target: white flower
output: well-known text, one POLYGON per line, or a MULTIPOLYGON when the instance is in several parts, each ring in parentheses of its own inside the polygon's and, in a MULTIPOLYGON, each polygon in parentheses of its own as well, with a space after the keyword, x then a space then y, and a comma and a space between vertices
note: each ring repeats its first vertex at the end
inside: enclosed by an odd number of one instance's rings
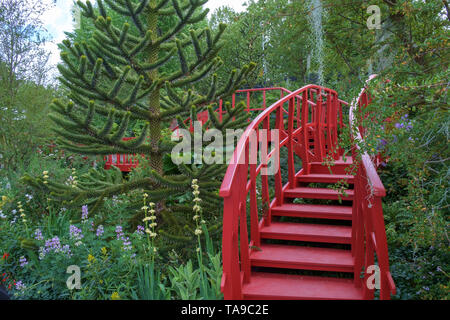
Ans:
POLYGON ((202 234, 202 230, 200 229, 196 229, 195 231, 195 235, 197 235, 197 236, 202 234))
POLYGON ((151 217, 146 217, 143 219, 143 223, 144 222, 152 220, 151 217))

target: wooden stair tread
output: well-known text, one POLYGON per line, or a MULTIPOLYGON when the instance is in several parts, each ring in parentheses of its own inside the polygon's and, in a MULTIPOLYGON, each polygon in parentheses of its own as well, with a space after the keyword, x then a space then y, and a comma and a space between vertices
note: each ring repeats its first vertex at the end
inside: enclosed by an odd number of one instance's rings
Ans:
MULTIPOLYGON (((335 160, 334 159, 334 164, 337 165, 349 165, 353 163, 353 159, 352 156, 346 156, 344 162, 344 158, 341 156, 339 159, 335 160)), ((313 165, 323 165, 323 162, 311 161, 313 162, 309 162, 313 165)))
POLYGON ((273 216, 305 217, 303 218, 320 218, 342 220, 352 220, 352 207, 348 206, 327 205, 299 204, 284 204, 280 206, 273 207, 271 211, 273 216))
POLYGON ((293 300, 308 299, 331 300, 358 300, 363 299, 363 293, 361 289, 356 288, 352 279, 309 276, 257 272, 252 272, 250 283, 243 284, 243 294, 245 299, 261 300, 265 299, 280 300, 293 300))
POLYGON ((351 243, 351 236, 352 228, 349 226, 340 226, 321 224, 294 223, 286 222, 273 222, 268 226, 263 226, 260 231, 261 236, 262 238, 271 239, 289 240, 300 241, 321 242, 340 243, 351 243))
POLYGON ((260 249, 251 252, 250 256, 251 264, 255 266, 281 268, 290 268, 310 270, 336 271, 341 272, 353 272, 354 262, 350 250, 334 249, 330 248, 312 247, 284 245, 274 244, 261 244, 260 249))
POLYGON ((295 188, 284 190, 284 196, 290 198, 294 198, 325 199, 334 200, 338 199, 347 200, 353 200, 354 190, 345 190, 347 196, 345 196, 338 190, 331 189, 325 188, 318 188, 300 187, 295 188))
POLYGON ((298 175, 297 178, 298 181, 305 182, 327 183, 335 183, 342 180, 346 180, 349 183, 353 183, 354 179, 354 176, 350 175, 330 174, 311 173, 311 174, 298 175))

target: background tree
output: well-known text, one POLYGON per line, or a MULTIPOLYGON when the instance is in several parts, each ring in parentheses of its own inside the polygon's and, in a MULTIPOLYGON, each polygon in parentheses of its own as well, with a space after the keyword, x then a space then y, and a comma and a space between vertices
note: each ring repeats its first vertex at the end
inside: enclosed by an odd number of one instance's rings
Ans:
POLYGON ((89 40, 79 42, 64 41, 65 48, 61 55, 64 63, 58 66, 61 73, 60 81, 69 91, 66 99, 53 101, 50 117, 56 124, 54 130, 59 137, 58 142, 64 149, 83 154, 104 155, 120 153, 125 154, 143 154, 148 160, 148 169, 141 175, 132 175, 129 181, 123 180, 120 171, 91 170, 90 174, 82 176, 76 188, 57 182, 25 177, 25 181, 41 188, 48 189, 54 199, 74 204, 95 202, 94 211, 99 208, 104 198, 142 188, 153 202, 158 202, 158 214, 163 215, 165 223, 177 222, 181 225, 173 233, 181 237, 187 231, 181 228, 193 219, 180 215, 175 219, 170 215, 185 211, 192 212, 191 206, 182 206, 176 198, 190 191, 192 178, 198 179, 207 211, 212 217, 220 208, 217 193, 226 164, 179 165, 165 170, 164 165, 175 143, 170 140, 169 125, 176 116, 182 128, 185 117, 196 118, 197 113, 203 110, 209 110, 210 119, 203 128, 216 128, 224 132, 228 128, 245 127, 247 118, 242 106, 232 109, 226 105, 227 112, 222 122, 218 121, 213 106, 215 102, 230 95, 241 85, 253 68, 253 64, 244 66, 241 71, 232 70, 224 87, 219 87, 216 72, 223 62, 216 56, 222 46, 221 37, 226 25, 221 24, 215 34, 208 28, 195 29, 191 28, 204 19, 209 11, 201 9, 206 0, 191 0, 187 1, 169 0, 118 1, 98 0, 95 7, 89 1, 77 3, 84 17, 89 19, 95 28, 89 40), (130 121, 139 121, 144 125, 139 135, 128 141, 121 140, 131 134, 130 121), (158 24, 167 16, 176 17, 175 23, 165 30, 158 24), (198 92, 195 84, 208 82, 209 86, 205 92, 198 92), (163 70, 164 65, 177 60, 177 70, 163 70), (120 27, 113 20, 113 14, 127 19, 120 27))
POLYGON ((45 128, 47 107, 53 93, 52 89, 47 87, 48 83, 48 73, 50 69, 48 62, 49 53, 43 48, 46 42, 45 31, 41 17, 51 3, 34 0, 0 0, 0 150, 1 158, 0 162, 6 172, 11 172, 19 166, 25 166, 29 159, 36 150, 37 146, 43 143, 44 137, 48 134, 45 128))

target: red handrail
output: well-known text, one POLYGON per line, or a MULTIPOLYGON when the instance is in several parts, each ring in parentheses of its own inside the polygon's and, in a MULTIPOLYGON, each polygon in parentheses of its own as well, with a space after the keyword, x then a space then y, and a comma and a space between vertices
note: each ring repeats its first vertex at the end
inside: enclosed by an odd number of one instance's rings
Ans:
MULTIPOLYGON (((272 87, 270 88, 258 88, 237 90, 231 97, 231 107, 235 109, 237 96, 244 94, 246 95, 246 112, 249 113, 253 111, 261 111, 266 109, 267 105, 267 98, 266 93, 270 91, 280 91, 280 96, 283 97, 285 93, 290 93, 290 91, 281 87, 272 87), (251 95, 257 93, 263 93, 262 106, 252 106, 251 99, 251 95)), ((113 155, 104 156, 105 162, 105 169, 110 169, 112 165, 117 167, 124 172, 128 172, 139 165, 137 158, 130 155, 118 154, 113 155)), ((219 121, 222 122, 224 113, 226 113, 223 106, 224 100, 219 100, 219 106, 215 111, 219 116, 219 121)), ((204 124, 206 123, 209 117, 208 111, 203 111, 197 114, 197 120, 204 124)), ((189 127, 193 132, 193 125, 190 117, 183 121, 185 124, 190 123, 189 127)), ((179 124, 171 129, 175 131, 179 129, 179 124)), ((135 138, 124 138, 125 141, 135 138)))
MULTIPOLYGON (((354 181, 354 191, 352 231, 352 253, 355 259, 355 284, 364 288, 364 297, 367 299, 373 299, 374 295, 374 289, 369 289, 367 282, 371 273, 367 273, 368 267, 375 265, 374 260, 375 253, 378 259, 380 291, 380 299, 390 299, 390 295, 396 293, 396 287, 389 269, 389 262, 387 242, 382 205, 382 199, 386 194, 385 189, 378 175, 375 167, 371 159, 365 151, 359 159, 357 171, 354 181), (360 275, 361 270, 363 270, 364 277, 361 282, 360 275)), ((363 139, 366 130, 361 125, 361 119, 356 119, 356 111, 358 107, 361 110, 369 104, 371 100, 368 95, 366 88, 363 88, 358 98, 352 105, 349 112, 350 126, 356 126, 356 135, 352 138, 360 143, 363 139)), ((358 143, 354 143, 353 161, 358 161, 356 150, 360 151, 358 143)))
POLYGON ((242 299, 242 284, 249 281, 250 273, 250 266, 249 255, 252 247, 260 245, 259 225, 269 225, 271 220, 271 207, 282 204, 284 190, 295 187, 294 181, 295 177, 294 154, 299 154, 302 159, 303 170, 308 171, 312 161, 322 161, 324 156, 330 155, 337 159, 340 155, 335 149, 337 145, 337 135, 339 124, 337 120, 338 111, 342 106, 336 92, 330 89, 314 85, 308 85, 285 96, 262 112, 247 128, 238 143, 231 162, 228 168, 219 193, 224 199, 223 238, 222 246, 223 265, 222 289, 225 299, 242 299), (289 180, 283 185, 279 159, 280 155, 276 148, 266 153, 271 141, 271 147, 286 147, 288 151, 288 174, 289 180), (263 174, 263 169, 268 168, 268 163, 273 157, 277 165, 275 176, 275 198, 271 200, 269 194, 269 181, 268 176, 263 174), (257 179, 259 175, 261 180, 261 194, 262 204, 258 207, 257 193, 257 179), (250 241, 247 232, 247 201, 250 205, 250 241), (278 130, 280 142, 268 138, 274 129, 278 130), (255 152, 262 150, 258 163, 249 163, 250 159, 256 160, 255 152), (257 214, 262 210, 262 218, 257 214), (273 114, 275 123, 271 122, 273 114), (289 105, 286 110, 285 104, 289 105))

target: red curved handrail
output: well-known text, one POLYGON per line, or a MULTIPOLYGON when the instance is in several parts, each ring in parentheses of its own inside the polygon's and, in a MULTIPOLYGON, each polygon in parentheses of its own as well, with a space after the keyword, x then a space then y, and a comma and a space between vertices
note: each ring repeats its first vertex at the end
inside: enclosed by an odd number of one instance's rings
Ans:
MULTIPOLYGON (((355 176, 353 209, 352 236, 352 253, 355 258, 355 279, 359 278, 359 274, 362 269, 364 270, 364 278, 362 282, 364 290, 364 295, 366 299, 373 299, 374 295, 374 289, 369 289, 366 284, 370 275, 367 271, 369 266, 375 265, 374 259, 375 253, 378 259, 380 283, 380 299, 390 299, 390 295, 396 293, 395 283, 389 270, 389 262, 387 240, 384 222, 382 204, 382 197, 386 196, 386 191, 377 172, 375 166, 367 152, 362 152, 358 166, 358 170, 355 176)), ((367 132, 361 125, 361 119, 356 118, 356 113, 357 109, 363 110, 371 101, 367 92, 367 88, 363 88, 358 98, 351 106, 349 113, 350 126, 354 126, 356 134, 352 138, 359 142, 363 142, 363 135, 367 132)), ((360 152, 359 144, 355 142, 354 147, 360 152)), ((373 75, 368 81, 374 78, 373 75)), ((354 161, 358 158, 354 156, 354 161)))
MULTIPOLYGON (((231 107, 235 109, 237 95, 246 94, 246 112, 249 113, 253 111, 261 111, 266 109, 267 105, 267 100, 266 93, 270 91, 280 91, 280 98, 291 91, 281 87, 271 87, 269 88, 257 88, 237 90, 231 97, 231 107), (255 93, 262 93, 262 107, 252 107, 251 95, 255 93)), ((109 169, 114 165, 124 172, 129 172, 134 168, 138 167, 139 161, 133 155, 119 154, 109 155, 104 157, 105 163, 104 169, 109 169)), ((223 106, 224 100, 219 100, 219 106, 215 111, 219 116, 219 121, 222 122, 225 113, 223 106)), ((202 125, 206 123, 209 117, 208 111, 203 111, 197 114, 197 118, 202 124, 202 125)), ((183 121, 185 125, 189 122, 189 126, 192 132, 193 128, 191 118, 189 117, 183 121)), ((181 127, 178 125, 170 129, 173 131, 175 131, 181 127)), ((126 141, 135 138, 125 138, 122 140, 126 141)))
POLYGON ((343 103, 334 90, 315 85, 308 85, 285 96, 265 110, 251 122, 240 138, 224 178, 219 194, 224 198, 223 239, 222 243, 223 267, 222 290, 226 299, 242 299, 242 284, 249 281, 250 273, 249 255, 252 247, 260 245, 259 226, 263 224, 268 225, 271 219, 271 208, 282 203, 284 190, 295 187, 296 170, 294 163, 294 154, 300 155, 302 162, 302 171, 309 172, 311 164, 329 155, 336 159, 341 155, 336 151, 338 129, 343 127, 341 112, 343 103), (263 174, 263 169, 268 167, 268 160, 275 160, 277 166, 275 174, 275 198, 270 200, 268 176, 263 174), (288 148, 288 181, 284 184, 281 173, 278 148, 288 148), (247 232, 247 202, 250 206, 250 241, 247 232), (254 153, 262 150, 258 163, 250 163, 249 159, 258 160, 254 153), (270 136, 275 128, 279 134, 279 141, 270 136), (261 191, 257 190, 257 179, 259 175, 261 179, 261 191), (261 197, 261 204, 258 203, 258 193, 261 197), (269 141, 271 148, 275 146, 274 150, 269 150, 269 141), (262 210, 261 220, 259 214, 262 210))

